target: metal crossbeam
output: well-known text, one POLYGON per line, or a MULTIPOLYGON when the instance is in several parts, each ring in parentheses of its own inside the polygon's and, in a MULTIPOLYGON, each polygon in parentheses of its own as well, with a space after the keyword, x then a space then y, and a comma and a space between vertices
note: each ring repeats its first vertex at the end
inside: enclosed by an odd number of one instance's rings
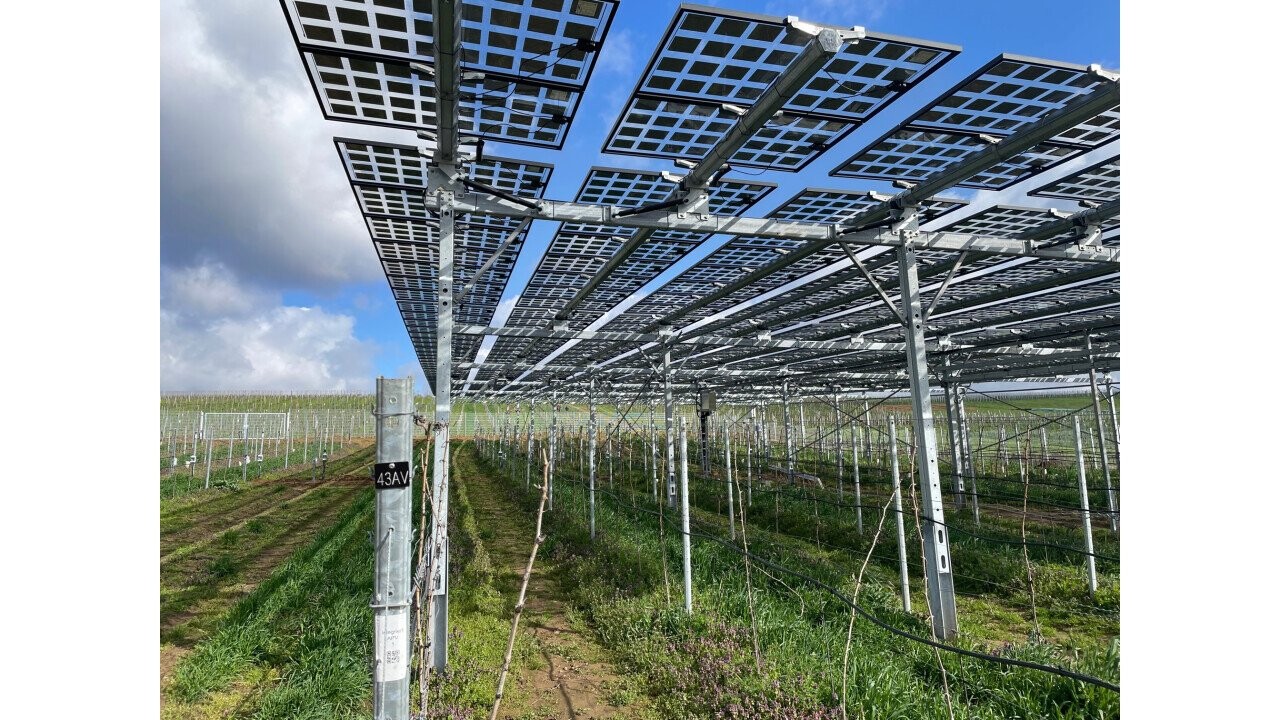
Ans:
MULTIPOLYGON (((556 221, 592 225, 659 229, 702 234, 723 234, 804 241, 806 245, 671 316, 675 319, 718 299, 779 270, 833 243, 895 247, 903 245, 904 241, 889 229, 869 229, 841 233, 838 225, 779 221, 769 219, 680 212, 671 210, 619 217, 614 206, 562 201, 538 200, 536 209, 480 194, 459 192, 454 195, 458 212, 556 221)), ((909 243, 919 249, 978 252, 1002 255, 1112 263, 1120 263, 1120 249, 1100 247, 1046 247, 1034 241, 951 232, 922 231, 909 243)), ((439 211, 438 201, 428 195, 424 202, 428 210, 439 211)))

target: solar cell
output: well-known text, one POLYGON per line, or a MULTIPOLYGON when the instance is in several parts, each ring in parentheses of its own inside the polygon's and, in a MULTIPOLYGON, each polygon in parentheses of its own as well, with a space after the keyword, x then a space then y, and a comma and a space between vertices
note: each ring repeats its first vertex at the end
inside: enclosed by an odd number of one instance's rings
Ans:
POLYGON ((1120 164, 1119 155, 1112 158, 1108 158, 1030 192, 1029 195, 1045 197, 1102 202, 1118 199, 1120 191, 1120 164))

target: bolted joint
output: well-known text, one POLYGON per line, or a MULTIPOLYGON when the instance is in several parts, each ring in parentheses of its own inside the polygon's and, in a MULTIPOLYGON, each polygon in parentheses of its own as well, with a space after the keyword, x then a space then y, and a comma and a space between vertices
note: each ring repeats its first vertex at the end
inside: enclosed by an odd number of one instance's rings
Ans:
POLYGON ((919 205, 907 205, 895 210, 897 221, 892 224, 890 228, 891 233, 898 235, 905 240, 917 237, 920 233, 918 222, 919 214, 919 205))
POLYGON ((1101 247, 1100 239, 1102 232, 1101 226, 1096 224, 1089 224, 1079 229, 1080 235, 1076 241, 1077 246, 1082 249, 1097 249, 1101 247))

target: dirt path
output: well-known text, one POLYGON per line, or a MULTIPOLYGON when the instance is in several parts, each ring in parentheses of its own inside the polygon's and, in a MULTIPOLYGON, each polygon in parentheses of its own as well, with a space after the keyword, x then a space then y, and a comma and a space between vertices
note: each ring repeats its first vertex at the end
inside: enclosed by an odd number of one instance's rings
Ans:
MULTIPOLYGON (((532 634, 536 651, 546 665, 540 669, 513 666, 509 683, 523 692, 509 693, 510 702, 505 702, 499 717, 524 720, 644 717, 644 702, 633 681, 618 675, 610 663, 607 652, 573 610, 563 589, 557 568, 540 555, 530 580, 520 631, 532 634)), ((505 597, 517 596, 533 538, 534 524, 507 497, 494 479, 478 475, 464 479, 477 520, 490 532, 484 541, 496 570, 495 584, 505 597)))

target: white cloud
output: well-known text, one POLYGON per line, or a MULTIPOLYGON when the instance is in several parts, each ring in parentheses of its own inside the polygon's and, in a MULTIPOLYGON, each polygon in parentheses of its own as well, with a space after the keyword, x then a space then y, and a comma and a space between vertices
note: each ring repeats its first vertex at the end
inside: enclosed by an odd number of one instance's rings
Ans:
POLYGON ((290 40, 285 19, 277 4, 243 0, 205 3, 171 0, 162 9, 161 86, 161 210, 162 260, 169 265, 193 265, 209 258, 222 262, 242 277, 261 282, 287 282, 293 286, 325 291, 346 282, 374 280, 382 275, 331 141, 332 134, 321 113, 290 40))
POLYGON ((279 295, 247 287, 238 282, 224 264, 215 262, 205 262, 199 265, 174 269, 162 268, 162 306, 179 308, 181 313, 197 318, 242 317, 252 314, 255 309, 280 303, 279 295))
POLYGON ((630 30, 623 30, 616 32, 611 32, 607 40, 603 45, 596 64, 595 72, 612 75, 631 76, 635 73, 637 63, 636 52, 633 40, 633 36, 630 30))
POLYGON ((282 305, 280 297, 242 284, 223 264, 208 263, 197 266, 162 270, 161 351, 161 390, 170 391, 365 391, 371 389, 377 344, 356 338, 354 316, 331 313, 317 307, 282 305))

